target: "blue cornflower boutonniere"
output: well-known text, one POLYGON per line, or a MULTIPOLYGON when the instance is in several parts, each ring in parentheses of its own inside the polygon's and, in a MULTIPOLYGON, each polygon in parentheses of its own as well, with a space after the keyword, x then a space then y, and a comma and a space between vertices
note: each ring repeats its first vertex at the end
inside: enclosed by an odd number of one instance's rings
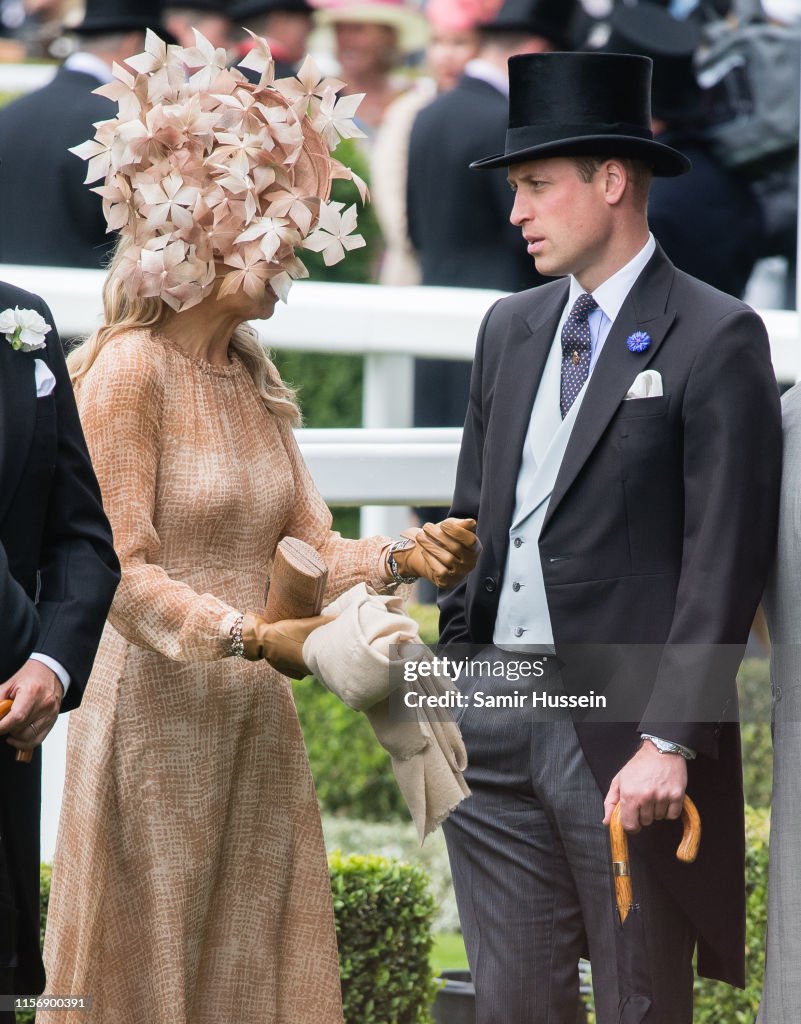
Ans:
POLYGON ((636 331, 627 338, 627 346, 629 350, 634 353, 640 353, 646 351, 651 343, 651 338, 646 332, 640 331, 636 331))

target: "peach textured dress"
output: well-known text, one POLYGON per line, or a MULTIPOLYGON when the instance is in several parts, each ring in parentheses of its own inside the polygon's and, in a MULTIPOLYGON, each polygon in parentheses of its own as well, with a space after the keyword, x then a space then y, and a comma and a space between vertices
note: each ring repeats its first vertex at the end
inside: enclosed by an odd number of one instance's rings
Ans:
POLYGON ((340 1024, 342 1017, 332 904, 318 806, 289 682, 266 664, 228 657, 229 629, 236 611, 262 608, 273 553, 282 535, 295 535, 318 547, 330 568, 330 598, 362 579, 382 590, 378 569, 383 538, 348 542, 330 531, 330 512, 315 489, 287 424, 267 411, 241 361, 220 368, 190 357, 156 334, 138 329, 110 341, 76 391, 81 417, 124 570, 81 708, 71 714, 66 788, 55 861, 45 953, 49 994, 92 996, 92 1012, 39 1014, 41 1024, 273 1024, 340 1024))

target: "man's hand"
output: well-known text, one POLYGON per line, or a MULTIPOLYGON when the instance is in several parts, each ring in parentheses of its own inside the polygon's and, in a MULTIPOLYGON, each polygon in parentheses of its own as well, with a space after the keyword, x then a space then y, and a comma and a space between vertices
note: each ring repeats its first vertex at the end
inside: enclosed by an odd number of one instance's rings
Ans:
POLYGON ((427 523, 413 535, 414 545, 394 554, 401 575, 414 575, 428 579, 438 588, 451 587, 460 582, 475 566, 481 551, 481 545, 475 533, 475 521, 450 518, 435 524, 427 523))
POLYGON ((28 660, 19 671, 0 687, 0 700, 13 699, 14 703, 12 710, 0 721, 0 736, 6 736, 8 744, 18 750, 30 751, 41 744, 56 722, 64 692, 62 683, 51 669, 38 660, 28 660))
POLYGON ((635 833, 657 820, 680 818, 687 782, 687 767, 685 759, 679 754, 660 753, 650 741, 646 740, 637 752, 613 779, 608 793, 604 801, 605 813, 603 824, 608 826, 614 806, 621 803, 621 823, 627 832, 635 833))

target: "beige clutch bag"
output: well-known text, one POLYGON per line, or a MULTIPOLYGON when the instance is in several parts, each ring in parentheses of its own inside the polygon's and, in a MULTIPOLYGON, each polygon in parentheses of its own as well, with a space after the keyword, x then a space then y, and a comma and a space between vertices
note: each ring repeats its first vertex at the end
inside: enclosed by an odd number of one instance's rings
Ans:
POLYGON ((285 537, 279 543, 276 550, 268 591, 264 617, 270 623, 285 619, 307 618, 318 615, 322 608, 328 573, 326 564, 314 548, 297 538, 285 537))

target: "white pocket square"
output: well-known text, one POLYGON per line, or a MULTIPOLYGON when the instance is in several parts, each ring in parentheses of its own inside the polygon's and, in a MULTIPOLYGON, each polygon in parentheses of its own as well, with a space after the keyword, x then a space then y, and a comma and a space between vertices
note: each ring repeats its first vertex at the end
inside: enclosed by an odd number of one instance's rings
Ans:
POLYGON ((35 374, 36 392, 37 398, 42 398, 51 394, 55 390, 56 380, 53 374, 45 362, 39 359, 35 359, 34 363, 35 367, 35 374))
POLYGON ((647 370, 638 374, 626 395, 625 400, 660 397, 663 395, 662 380, 661 376, 658 371, 652 370, 647 370))

